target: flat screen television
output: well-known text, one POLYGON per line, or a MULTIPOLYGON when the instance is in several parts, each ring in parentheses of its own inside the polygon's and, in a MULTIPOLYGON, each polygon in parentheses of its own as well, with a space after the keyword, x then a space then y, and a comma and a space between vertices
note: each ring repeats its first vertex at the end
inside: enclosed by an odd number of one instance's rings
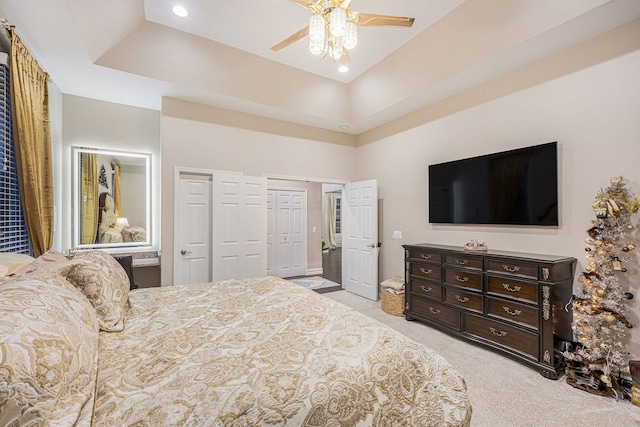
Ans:
POLYGON ((515 225, 558 226, 558 190, 557 141, 544 144, 442 163, 429 165, 428 169, 429 211, 429 222, 437 224, 480 224, 515 225))

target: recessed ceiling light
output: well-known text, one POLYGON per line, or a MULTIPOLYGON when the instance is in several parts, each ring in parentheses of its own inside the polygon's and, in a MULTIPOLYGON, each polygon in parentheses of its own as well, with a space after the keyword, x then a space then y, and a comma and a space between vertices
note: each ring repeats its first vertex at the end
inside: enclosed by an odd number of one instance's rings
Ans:
POLYGON ((349 129, 349 126, 345 124, 341 125, 340 124, 340 129, 345 130, 349 129))
POLYGON ((339 65, 338 71, 342 73, 348 72, 349 71, 349 67, 346 65, 341 65, 340 67, 339 65))
POLYGON ((184 7, 180 5, 177 5, 173 7, 173 13, 180 17, 185 17, 188 15, 188 11, 184 7))

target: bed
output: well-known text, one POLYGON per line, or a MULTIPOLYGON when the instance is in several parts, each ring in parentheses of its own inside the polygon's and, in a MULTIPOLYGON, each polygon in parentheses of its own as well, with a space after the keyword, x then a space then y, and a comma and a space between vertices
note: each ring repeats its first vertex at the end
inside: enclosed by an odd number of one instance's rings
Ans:
POLYGON ((367 316, 288 281, 273 276, 129 291, 129 278, 114 258, 100 251, 88 251, 69 261, 59 258, 54 262, 31 262, 0 284, 0 425, 39 425, 45 419, 50 425, 139 426, 469 426, 472 411, 463 378, 437 353, 367 316))

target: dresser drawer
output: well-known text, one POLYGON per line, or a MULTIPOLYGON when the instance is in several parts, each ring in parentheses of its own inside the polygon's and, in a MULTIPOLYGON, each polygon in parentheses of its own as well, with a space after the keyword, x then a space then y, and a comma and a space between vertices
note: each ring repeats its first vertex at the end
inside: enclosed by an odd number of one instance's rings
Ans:
POLYGON ((483 260, 469 256, 459 255, 445 255, 445 264, 450 265, 467 268, 483 270, 483 260))
POLYGON ((481 313, 483 312, 483 299, 481 294, 465 291, 458 287, 446 286, 445 289, 445 301, 450 304, 460 307, 467 310, 472 310, 481 313))
POLYGON ((484 318, 470 314, 464 312, 464 328, 462 332, 485 339, 504 347, 515 350, 538 359, 539 337, 536 333, 532 333, 500 322, 484 318))
POLYGON ((440 264, 442 260, 441 254, 437 252, 431 251, 427 249, 426 250, 416 249, 409 249, 409 257, 414 259, 419 260, 427 261, 440 264))
POLYGON ((443 324, 460 332, 460 327, 461 321, 460 316, 460 312, 454 308, 449 307, 435 302, 423 300, 418 298, 412 298, 412 304, 411 311, 414 313, 433 320, 443 324))
POLYGON ((538 302, 538 290, 537 283, 533 283, 495 276, 488 276, 487 293, 505 296, 518 299, 529 301, 536 303, 538 302))
POLYGON ((459 286, 471 289, 482 290, 482 273, 477 273, 470 271, 455 269, 445 269, 445 282, 452 285, 459 286))
POLYGON ((440 301, 442 298, 442 285, 432 282, 411 278, 411 291, 412 293, 420 295, 440 301))
POLYGON ((538 264, 530 264, 514 261, 489 260, 487 263, 487 272, 495 272, 503 274, 508 274, 532 278, 538 280, 538 264))
POLYGON ((521 324, 531 328, 538 329, 538 320, 539 314, 537 308, 518 303, 508 300, 489 297, 487 300, 487 314, 496 317, 521 324))
POLYGON ((440 281, 442 276, 442 268, 438 265, 433 265, 425 263, 411 263, 411 273, 412 275, 437 281, 440 281))

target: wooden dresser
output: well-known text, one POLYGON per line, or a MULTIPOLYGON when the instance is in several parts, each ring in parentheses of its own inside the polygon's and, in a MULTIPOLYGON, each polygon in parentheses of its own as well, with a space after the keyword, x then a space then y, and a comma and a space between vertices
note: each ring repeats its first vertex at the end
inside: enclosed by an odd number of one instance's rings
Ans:
POLYGON ((464 250, 458 247, 426 244, 402 245, 405 250, 405 315, 407 320, 418 320, 450 334, 498 352, 539 370, 546 378, 557 379, 565 372, 559 352, 560 341, 572 341, 572 313, 565 310, 565 305, 571 300, 576 258, 491 250, 482 252, 464 250))

